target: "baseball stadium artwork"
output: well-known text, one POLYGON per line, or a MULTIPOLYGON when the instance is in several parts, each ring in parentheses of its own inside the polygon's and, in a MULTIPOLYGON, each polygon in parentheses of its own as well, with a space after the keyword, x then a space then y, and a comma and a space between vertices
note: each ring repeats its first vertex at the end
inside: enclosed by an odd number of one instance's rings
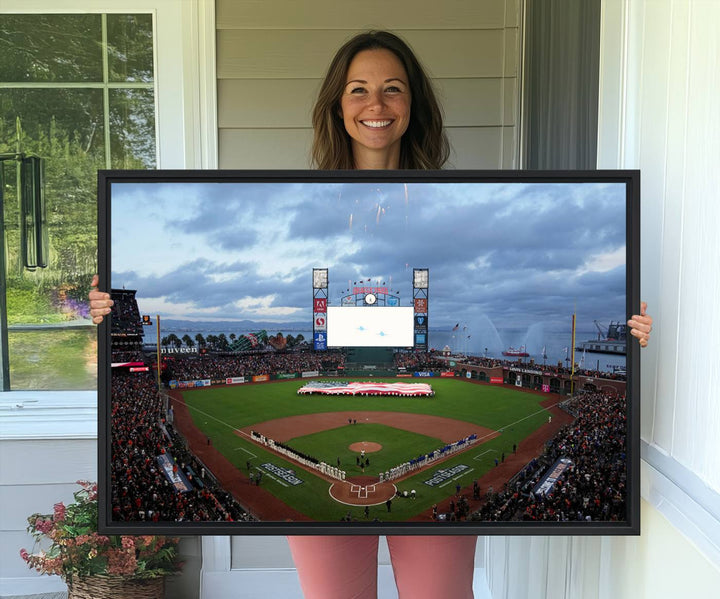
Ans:
POLYGON ((639 534, 639 350, 623 324, 639 303, 639 173, 635 171, 550 172, 512 171, 375 172, 267 171, 100 171, 99 178, 100 288, 112 293, 114 307, 99 329, 100 531, 112 534, 639 534))

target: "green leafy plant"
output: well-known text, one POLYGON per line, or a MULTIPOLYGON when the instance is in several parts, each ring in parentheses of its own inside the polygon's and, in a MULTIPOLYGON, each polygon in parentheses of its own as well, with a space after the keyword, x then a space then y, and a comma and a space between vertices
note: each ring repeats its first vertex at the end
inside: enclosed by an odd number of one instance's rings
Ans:
POLYGON ((86 481, 77 481, 81 488, 74 493, 75 502, 66 506, 62 503, 55 504, 53 514, 46 515, 35 513, 28 517, 28 532, 36 539, 32 554, 21 548, 20 555, 27 565, 42 574, 57 575, 70 582, 75 578, 84 578, 94 576, 121 576, 134 579, 154 578, 179 572, 182 566, 177 553, 178 539, 159 536, 105 536, 97 533, 98 506, 97 501, 97 484, 86 481))

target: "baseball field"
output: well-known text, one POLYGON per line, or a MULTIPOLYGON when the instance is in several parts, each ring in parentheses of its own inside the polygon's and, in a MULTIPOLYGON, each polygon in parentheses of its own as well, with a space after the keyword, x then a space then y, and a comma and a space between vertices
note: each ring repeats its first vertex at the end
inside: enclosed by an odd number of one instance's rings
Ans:
MULTIPOLYGON (((178 429, 189 441, 192 450, 254 515, 264 521, 307 520, 333 523, 345 518, 361 521, 393 522, 426 519, 433 505, 445 503, 456 496, 457 489, 471 489, 474 480, 487 480, 489 474, 502 472, 511 477, 527 460, 528 438, 548 426, 550 412, 545 407, 554 396, 518 390, 507 386, 480 384, 460 379, 432 378, 434 398, 387 397, 299 396, 296 391, 308 381, 296 380, 172 391, 178 429), (473 434, 479 439, 467 448, 389 482, 378 484, 379 475, 404 462, 439 449, 473 434), (334 467, 339 466, 346 474, 344 483, 303 465, 258 442, 249 431, 256 432, 334 467), (524 448, 525 456, 517 455, 524 448)), ((530 452, 536 452, 543 442, 536 439, 530 452)), ((381 381, 397 382, 390 378, 381 381)))

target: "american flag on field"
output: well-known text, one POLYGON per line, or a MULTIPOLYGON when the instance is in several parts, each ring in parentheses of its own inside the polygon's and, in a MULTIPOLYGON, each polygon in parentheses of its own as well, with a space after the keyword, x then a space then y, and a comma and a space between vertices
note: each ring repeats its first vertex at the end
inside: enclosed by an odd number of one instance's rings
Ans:
POLYGON ((334 385, 326 383, 309 383, 298 390, 298 394, 314 394, 312 393, 331 395, 383 395, 406 396, 430 396, 434 394, 432 387, 428 384, 422 383, 390 383, 368 382, 350 382, 352 383, 334 385))

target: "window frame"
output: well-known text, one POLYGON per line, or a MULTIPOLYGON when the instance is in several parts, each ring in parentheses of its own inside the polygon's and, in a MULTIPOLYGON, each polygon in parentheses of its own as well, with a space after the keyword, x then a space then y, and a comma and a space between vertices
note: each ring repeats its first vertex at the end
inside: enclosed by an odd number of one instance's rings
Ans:
MULTIPOLYGON (((179 3, 175 0, 132 0, 121 7, 109 0, 99 0, 79 2, 70 0, 27 0, 21 5, 4 0, 0 0, 0 14, 151 14, 153 24, 153 81, 155 112, 156 166, 164 169, 217 168, 217 126, 215 54, 215 22, 214 3, 203 0, 187 0, 179 3), (178 76, 178 62, 181 68, 178 76)), ((37 394, 54 393, 50 391, 33 390, 37 394)), ((93 402, 96 393, 91 391, 93 402)), ((12 391, 0 391, 0 395, 12 391)))

